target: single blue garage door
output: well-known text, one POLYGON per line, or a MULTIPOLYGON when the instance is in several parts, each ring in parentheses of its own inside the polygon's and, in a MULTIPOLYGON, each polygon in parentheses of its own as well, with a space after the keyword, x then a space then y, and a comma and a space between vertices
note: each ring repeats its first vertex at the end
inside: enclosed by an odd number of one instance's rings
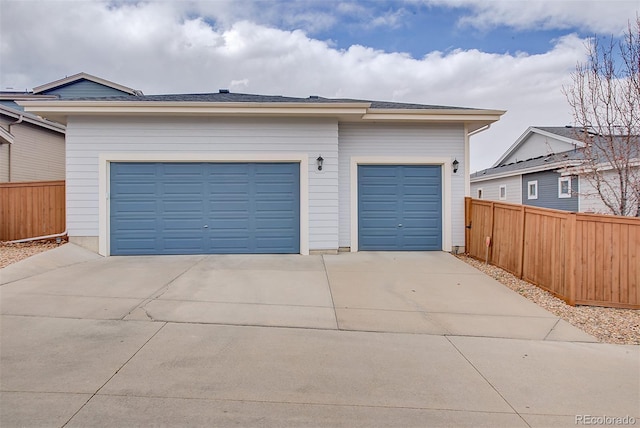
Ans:
POLYGON ((300 230, 299 209, 299 163, 110 163, 110 246, 112 255, 174 254, 271 253, 299 253, 300 230))
POLYGON ((441 167, 437 165, 359 165, 358 171, 358 247, 362 250, 396 250, 401 251, 442 250, 442 190, 441 167))

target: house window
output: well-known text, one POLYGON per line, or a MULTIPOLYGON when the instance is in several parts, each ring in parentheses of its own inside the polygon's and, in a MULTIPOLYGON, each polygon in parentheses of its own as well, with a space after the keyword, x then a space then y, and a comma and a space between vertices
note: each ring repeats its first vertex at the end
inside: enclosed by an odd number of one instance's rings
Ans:
POLYGON ((502 200, 506 200, 506 185, 500 185, 499 188, 499 199, 502 200))
POLYGON ((571 196, 571 177, 560 177, 558 183, 558 197, 561 198, 570 198, 571 196))
POLYGON ((538 181, 536 180, 534 181, 529 181, 527 185, 527 190, 528 188, 527 194, 527 198, 530 199, 538 199, 538 181))
POLYGON ((478 188, 477 191, 477 199, 482 199, 483 197, 483 190, 482 188, 478 188))

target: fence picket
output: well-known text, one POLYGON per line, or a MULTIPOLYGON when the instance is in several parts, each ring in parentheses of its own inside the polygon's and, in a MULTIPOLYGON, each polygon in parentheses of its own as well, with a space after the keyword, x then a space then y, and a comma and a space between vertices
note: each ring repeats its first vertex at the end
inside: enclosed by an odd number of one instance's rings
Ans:
POLYGON ((9 241, 61 233, 65 230, 66 219, 65 210, 65 181, 48 181, 41 182, 0 183, 0 241, 9 241))
POLYGON ((490 262, 550 292, 571 304, 603 306, 640 309, 640 218, 577 213, 498 202, 466 198, 465 205, 466 209, 465 216, 471 226, 466 232, 466 250, 469 255, 480 260, 484 260, 484 241, 486 236, 492 236, 492 248, 490 262))

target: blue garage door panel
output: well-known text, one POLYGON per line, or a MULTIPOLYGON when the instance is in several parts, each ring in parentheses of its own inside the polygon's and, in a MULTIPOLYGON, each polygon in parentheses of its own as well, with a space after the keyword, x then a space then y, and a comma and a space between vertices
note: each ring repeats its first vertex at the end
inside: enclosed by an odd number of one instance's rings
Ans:
POLYGON ((111 254, 118 255, 149 254, 263 253, 299 253, 299 163, 111 163, 110 226, 111 254))
POLYGON ((437 165, 359 165, 358 170, 358 245, 360 250, 442 250, 442 190, 441 167, 437 165))

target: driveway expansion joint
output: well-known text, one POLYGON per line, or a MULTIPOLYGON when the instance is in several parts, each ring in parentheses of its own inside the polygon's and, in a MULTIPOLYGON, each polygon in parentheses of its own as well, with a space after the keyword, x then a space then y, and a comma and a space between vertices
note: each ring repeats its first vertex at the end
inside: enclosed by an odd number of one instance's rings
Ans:
POLYGON ((66 427, 81 410, 86 407, 86 406, 117 374, 139 353, 166 325, 165 322, 135 351, 135 352, 105 381, 86 401, 78 410, 73 413, 73 415, 60 427, 62 428, 66 427))
POLYGON ((526 426, 531 427, 531 426, 524 418, 496 387, 467 357, 450 339, 448 336, 445 336, 446 339, 460 355, 463 359, 464 358, 467 362, 478 374, 498 395, 513 411, 522 421, 526 426))

